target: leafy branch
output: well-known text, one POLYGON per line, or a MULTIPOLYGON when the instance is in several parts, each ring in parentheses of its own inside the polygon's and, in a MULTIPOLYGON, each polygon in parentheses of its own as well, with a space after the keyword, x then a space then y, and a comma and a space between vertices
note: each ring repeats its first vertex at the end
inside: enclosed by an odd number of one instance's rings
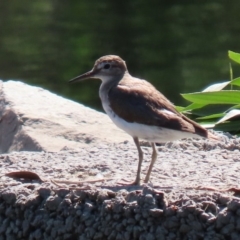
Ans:
MULTIPOLYGON (((189 115, 197 121, 204 126, 208 128, 212 128, 216 130, 227 131, 233 133, 240 133, 240 90, 234 89, 240 87, 240 77, 233 79, 232 68, 230 62, 230 81, 226 81, 221 83, 217 83, 210 86, 205 89, 201 92, 190 93, 186 94, 182 94, 183 98, 184 98, 192 103, 185 107, 177 107, 178 110, 183 113, 189 115)), ((240 54, 228 50, 228 55, 229 59, 239 64, 240 64, 240 54)))

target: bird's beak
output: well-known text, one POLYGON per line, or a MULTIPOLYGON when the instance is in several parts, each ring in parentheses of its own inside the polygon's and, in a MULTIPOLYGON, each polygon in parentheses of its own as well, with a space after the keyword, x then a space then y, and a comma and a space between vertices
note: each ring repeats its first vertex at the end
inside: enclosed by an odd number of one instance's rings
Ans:
POLYGON ((70 80, 69 79, 69 83, 73 83, 77 82, 90 78, 94 78, 94 77, 96 73, 96 71, 92 70, 88 72, 74 78, 70 80))

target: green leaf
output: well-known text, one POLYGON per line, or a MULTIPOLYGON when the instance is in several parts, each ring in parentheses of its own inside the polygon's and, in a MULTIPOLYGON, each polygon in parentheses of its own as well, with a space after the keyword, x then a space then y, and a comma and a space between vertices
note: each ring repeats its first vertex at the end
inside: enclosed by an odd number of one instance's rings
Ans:
POLYGON ((233 79, 230 83, 231 85, 240 86, 240 77, 233 79))
POLYGON ((185 109, 185 107, 179 106, 175 106, 175 109, 180 112, 184 111, 182 110, 185 109))
POLYGON ((235 105, 230 108, 226 110, 226 112, 230 111, 234 109, 240 109, 240 104, 236 105, 235 105))
POLYGON ((209 104, 211 105, 206 105, 203 107, 199 109, 196 109, 192 111, 193 114, 199 116, 197 117, 202 117, 214 114, 223 113, 227 112, 232 105, 233 104, 209 104))
POLYGON ((232 121, 230 122, 226 122, 218 124, 215 125, 214 130, 218 131, 229 132, 238 132, 240 130, 240 126, 239 121, 232 121))
POLYGON ((229 81, 226 82, 218 83, 211 85, 203 90, 202 92, 208 92, 219 91, 223 89, 225 87, 231 82, 229 81))
POLYGON ((198 120, 205 120, 219 118, 224 116, 226 114, 222 113, 219 113, 210 115, 207 116, 195 118, 198 120))
POLYGON ((228 55, 230 59, 238 63, 240 63, 240 54, 232 51, 228 51, 228 55))
POLYGON ((181 94, 185 99, 194 103, 207 105, 208 104, 240 104, 240 91, 228 90, 223 90, 225 91, 211 92, 201 92, 185 94, 181 94))
POLYGON ((240 110, 236 109, 232 109, 234 110, 229 111, 224 117, 219 120, 216 124, 219 124, 228 120, 237 116, 240 116, 240 110))
POLYGON ((181 110, 181 112, 192 111, 192 110, 201 108, 205 106, 205 104, 198 104, 195 103, 191 104, 181 110))

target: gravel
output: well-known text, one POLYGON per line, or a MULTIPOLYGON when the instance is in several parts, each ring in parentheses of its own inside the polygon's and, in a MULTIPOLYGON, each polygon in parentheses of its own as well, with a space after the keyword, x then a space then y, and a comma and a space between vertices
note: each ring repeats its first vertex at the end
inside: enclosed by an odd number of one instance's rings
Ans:
MULTIPOLYGON (((240 239, 240 204, 239 191, 231 192, 222 190, 232 188, 239 189, 239 161, 240 139, 228 135, 224 135, 221 143, 204 140, 185 140, 158 146, 159 155, 158 160, 153 170, 150 183, 137 187, 121 186, 118 182, 122 179, 134 179, 137 166, 137 154, 134 144, 130 142, 124 142, 117 144, 104 144, 96 146, 92 145, 88 148, 77 151, 66 148, 59 152, 16 152, 0 155, 0 173, 1 177, 0 186, 0 239, 76 239, 80 240, 95 239, 116 239, 127 240, 138 239, 142 240, 171 239, 205 239, 240 239), (38 174, 43 181, 38 180, 16 179, 5 176, 6 172, 31 171, 38 174), (99 180, 99 182, 79 184, 84 180, 99 180)), ((146 143, 142 143, 145 159, 142 170, 142 179, 146 173, 151 155, 151 149, 146 143)))

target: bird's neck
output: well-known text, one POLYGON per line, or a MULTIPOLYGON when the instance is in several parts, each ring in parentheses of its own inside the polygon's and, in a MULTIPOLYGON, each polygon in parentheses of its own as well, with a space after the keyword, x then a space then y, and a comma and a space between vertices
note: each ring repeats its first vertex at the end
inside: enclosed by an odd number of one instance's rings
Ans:
POLYGON ((107 96, 110 89, 115 86, 118 85, 119 82, 123 80, 127 77, 131 77, 127 70, 123 75, 115 76, 114 77, 110 76, 108 78, 102 79, 102 83, 99 90, 99 95, 101 99, 102 102, 106 102, 107 100, 107 96))

